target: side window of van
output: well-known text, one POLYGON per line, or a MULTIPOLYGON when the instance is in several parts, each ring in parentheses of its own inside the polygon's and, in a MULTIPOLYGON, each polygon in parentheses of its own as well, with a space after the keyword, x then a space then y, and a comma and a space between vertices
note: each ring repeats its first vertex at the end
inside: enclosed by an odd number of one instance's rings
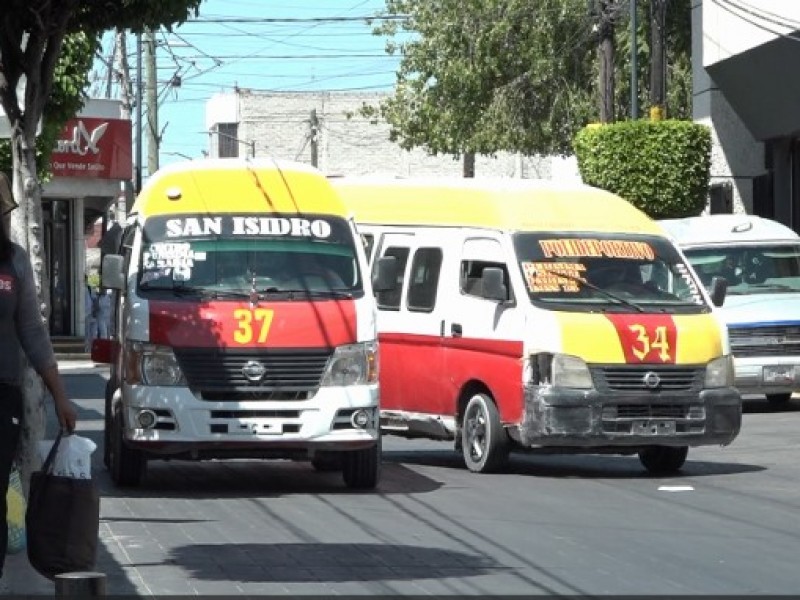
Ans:
POLYGON ((407 298, 407 306, 410 311, 423 312, 430 312, 434 309, 442 258, 442 250, 438 248, 419 248, 415 252, 412 262, 407 298))
POLYGON ((508 271, 504 263, 470 260, 466 260, 461 263, 460 289, 463 294, 483 298, 481 277, 484 269, 488 267, 493 267, 500 268, 503 272, 503 281, 507 291, 506 301, 511 298, 511 290, 508 271))
POLYGON ((397 260, 397 284, 395 289, 378 292, 376 296, 378 308, 386 310, 399 310, 405 271, 409 253, 409 248, 405 247, 390 247, 384 252, 383 256, 394 256, 397 260))

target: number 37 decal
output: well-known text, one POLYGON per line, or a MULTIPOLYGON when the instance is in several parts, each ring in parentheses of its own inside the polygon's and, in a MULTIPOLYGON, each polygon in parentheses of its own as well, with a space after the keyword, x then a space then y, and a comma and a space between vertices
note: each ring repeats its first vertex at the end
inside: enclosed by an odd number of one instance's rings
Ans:
POLYGON ((233 333, 233 338, 236 343, 241 344, 247 344, 253 341, 254 337, 258 343, 262 343, 266 341, 274 316, 274 310, 263 308, 256 308, 254 309, 237 309, 233 311, 233 316, 236 322, 237 326, 233 333))

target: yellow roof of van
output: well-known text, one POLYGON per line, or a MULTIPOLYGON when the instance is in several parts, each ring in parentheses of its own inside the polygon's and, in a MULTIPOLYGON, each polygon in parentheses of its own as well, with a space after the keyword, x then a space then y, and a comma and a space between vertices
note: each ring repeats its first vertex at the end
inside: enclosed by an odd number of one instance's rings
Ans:
POLYGON ((131 212, 146 217, 161 214, 250 213, 266 212, 289 213, 312 213, 345 216, 350 214, 326 177, 314 167, 302 163, 267 159, 229 159, 192 160, 169 165, 157 171, 148 181, 136 198, 131 212))
POLYGON ((357 223, 365 224, 471 226, 518 231, 582 231, 639 233, 665 236, 663 229, 643 212, 615 194, 583 184, 562 184, 551 180, 518 179, 410 178, 332 177, 331 181, 354 216, 357 223))

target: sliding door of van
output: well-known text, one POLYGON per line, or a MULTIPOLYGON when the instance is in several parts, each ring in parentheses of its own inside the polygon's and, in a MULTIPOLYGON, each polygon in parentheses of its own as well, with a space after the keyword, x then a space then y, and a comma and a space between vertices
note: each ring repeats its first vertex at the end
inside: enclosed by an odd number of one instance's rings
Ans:
POLYGON ((442 392, 444 387, 442 366, 441 343, 442 302, 438 294, 444 254, 442 237, 424 229, 411 235, 391 234, 383 236, 377 255, 397 257, 399 269, 397 289, 377 293, 380 349, 381 406, 383 410, 440 415, 445 404, 442 392))
POLYGON ((457 401, 463 389, 480 387, 492 397, 500 412, 501 420, 506 422, 518 419, 521 400, 522 364, 522 338, 525 328, 524 311, 513 291, 508 257, 512 255, 505 251, 500 239, 479 233, 464 240, 458 265, 453 269, 459 277, 451 283, 456 292, 448 302, 448 309, 443 322, 443 370, 448 374, 447 381, 449 387, 445 392, 452 402, 447 411, 455 411, 457 401), (488 268, 496 268, 502 271, 506 294, 503 300, 493 298, 483 287, 483 271, 488 268))

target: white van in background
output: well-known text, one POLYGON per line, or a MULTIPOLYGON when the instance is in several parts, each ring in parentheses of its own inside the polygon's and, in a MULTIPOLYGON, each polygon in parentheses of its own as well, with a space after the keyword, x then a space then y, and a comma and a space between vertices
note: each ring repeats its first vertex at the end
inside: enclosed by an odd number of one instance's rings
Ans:
POLYGON ((659 221, 680 246, 704 283, 708 286, 713 276, 723 276, 728 282, 727 294, 721 313, 728 326, 731 346, 734 357, 736 386, 742 394, 764 395, 771 404, 781 405, 789 401, 793 392, 800 390, 800 235, 778 222, 756 216, 720 214, 659 221))

